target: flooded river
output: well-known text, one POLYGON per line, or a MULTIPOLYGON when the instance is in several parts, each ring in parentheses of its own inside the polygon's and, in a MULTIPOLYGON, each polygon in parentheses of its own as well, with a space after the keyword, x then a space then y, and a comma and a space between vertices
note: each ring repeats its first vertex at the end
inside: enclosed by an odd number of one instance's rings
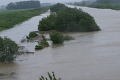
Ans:
MULTIPOLYGON (((36 51, 35 54, 26 54, 19 56, 18 57, 15 62, 11 63, 0 63, 0 73, 4 73, 8 74, 14 72, 14 75, 8 76, 0 76, 0 80, 39 80, 39 77, 42 75, 46 76, 47 72, 51 72, 54 71, 56 75, 56 76, 61 77, 62 80, 120 80, 120 34, 120 11, 111 10, 107 9, 96 9, 92 8, 82 7, 83 11, 87 12, 92 15, 95 19, 98 25, 101 27, 102 31, 97 32, 83 33, 79 33, 69 34, 75 37, 75 40, 68 41, 63 44, 65 45, 59 46, 51 46, 40 51, 36 51)), ((34 28, 30 30, 37 30, 36 26, 33 26, 33 24, 39 24, 36 22, 38 22, 41 16, 37 17, 35 17, 20 25, 12 29, 19 30, 15 32, 22 35, 18 36, 16 40, 16 36, 12 36, 12 32, 13 34, 15 30, 9 29, 12 31, 7 30, 0 33, 0 35, 6 36, 9 35, 9 37, 19 42, 21 38, 24 37, 21 32, 22 31, 18 32, 20 30, 21 30, 22 25, 24 26, 23 30, 29 29, 33 27, 34 28)), ((44 14, 45 15, 48 13, 44 14)))

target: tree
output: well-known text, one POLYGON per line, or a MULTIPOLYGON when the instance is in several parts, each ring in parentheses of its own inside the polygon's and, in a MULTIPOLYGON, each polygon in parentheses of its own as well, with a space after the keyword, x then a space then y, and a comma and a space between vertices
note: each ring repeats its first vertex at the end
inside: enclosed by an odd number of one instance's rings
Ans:
POLYGON ((54 14, 52 14, 46 18, 44 18, 39 22, 38 29, 40 31, 45 31, 54 30, 55 28, 55 23, 56 15, 54 14))
POLYGON ((63 35, 57 32, 53 32, 49 34, 50 36, 50 38, 54 45, 55 44, 63 44, 64 40, 64 39, 63 35))
POLYGON ((58 3, 50 7, 50 11, 53 12, 57 12, 66 8, 68 8, 63 4, 58 3))
POLYGON ((44 31, 55 30, 63 32, 73 32, 77 31, 78 33, 78 31, 82 32, 95 31, 99 31, 100 29, 98 25, 96 23, 93 17, 87 13, 83 12, 83 11, 76 8, 69 8, 62 4, 55 4, 57 5, 53 5, 51 9, 51 12, 55 14, 53 15, 48 16, 50 17, 44 18, 39 22, 38 29, 40 31, 44 31), (63 8, 62 5, 66 7, 63 8))
POLYGON ((30 32, 28 37, 30 38, 34 38, 38 36, 39 35, 35 32, 34 31, 30 32))
POLYGON ((9 10, 14 9, 23 9, 36 8, 40 8, 41 6, 40 1, 36 0, 31 0, 29 1, 22 1, 13 3, 13 2, 8 4, 6 8, 7 9, 9 10))
POLYGON ((18 51, 18 45, 13 41, 9 38, 5 37, 5 38, 0 37, 0 61, 4 61, 2 62, 6 61, 10 61, 14 60, 16 56, 15 56, 18 51))
POLYGON ((120 3, 120 0, 96 0, 97 3, 120 3))
POLYGON ((96 23, 93 17, 89 15, 89 14, 82 11, 77 10, 79 9, 73 8, 66 8, 66 9, 61 11, 57 13, 57 17, 55 22, 56 26, 55 29, 59 31, 63 31, 61 32, 65 31, 69 32, 78 31, 82 32, 95 31, 99 31, 100 29, 98 25, 96 23))

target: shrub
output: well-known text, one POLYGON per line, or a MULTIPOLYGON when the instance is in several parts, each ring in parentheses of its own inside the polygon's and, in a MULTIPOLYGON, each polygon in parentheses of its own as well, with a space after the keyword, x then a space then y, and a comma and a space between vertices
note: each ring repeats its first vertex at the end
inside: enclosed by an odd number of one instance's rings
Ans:
POLYGON ((44 47, 49 47, 49 43, 47 41, 43 40, 42 39, 39 43, 39 45, 40 45, 44 47))
POLYGON ((55 44, 63 44, 64 40, 63 35, 57 32, 53 32, 49 34, 50 36, 50 38, 54 45, 55 44))
POLYGON ((35 50, 40 50, 46 47, 49 47, 49 44, 46 40, 45 36, 43 35, 42 34, 42 39, 39 43, 38 41, 38 45, 35 46, 35 50))
POLYGON ((38 34, 33 31, 34 32, 30 32, 29 34, 29 38, 34 38, 38 36, 38 34))
POLYGON ((16 56, 15 56, 18 51, 18 45, 13 41, 9 38, 5 37, 5 38, 0 37, 0 61, 4 62, 5 61, 13 61, 14 60, 16 56))
POLYGON ((56 77, 54 73, 55 72, 52 72, 52 76, 49 72, 48 75, 49 78, 48 78, 41 76, 42 77, 38 79, 40 80, 62 80, 60 78, 58 79, 56 77))
POLYGON ((35 48, 35 50, 40 50, 44 48, 42 45, 36 45, 35 48))

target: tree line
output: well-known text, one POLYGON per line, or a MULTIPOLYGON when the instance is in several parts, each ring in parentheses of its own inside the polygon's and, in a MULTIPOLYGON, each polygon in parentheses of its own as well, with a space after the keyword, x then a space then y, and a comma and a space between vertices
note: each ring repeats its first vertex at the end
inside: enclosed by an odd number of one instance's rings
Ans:
POLYGON ((96 3, 120 3, 120 0, 96 0, 96 3))
POLYGON ((9 3, 6 8, 6 9, 10 10, 15 9, 23 9, 36 8, 40 8, 41 6, 40 1, 36 0, 31 0, 29 1, 23 1, 12 3, 14 2, 9 3))

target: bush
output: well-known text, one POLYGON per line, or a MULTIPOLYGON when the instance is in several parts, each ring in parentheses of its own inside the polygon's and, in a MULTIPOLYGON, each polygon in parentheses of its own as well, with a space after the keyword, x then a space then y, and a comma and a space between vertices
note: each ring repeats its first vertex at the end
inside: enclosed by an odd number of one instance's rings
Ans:
POLYGON ((44 48, 42 45, 36 45, 35 48, 35 50, 40 50, 44 48))
POLYGON ((49 43, 47 41, 43 40, 41 40, 39 44, 40 45, 44 47, 49 47, 49 43))
POLYGON ((33 31, 34 32, 30 32, 29 34, 29 38, 34 38, 38 36, 38 34, 33 31))
POLYGON ((38 41, 38 45, 35 46, 35 50, 40 50, 46 47, 49 47, 49 44, 46 40, 45 36, 43 35, 42 34, 42 39, 39 43, 38 41))
POLYGON ((54 73, 55 72, 52 72, 52 76, 49 72, 48 75, 49 79, 45 77, 41 76, 42 77, 38 79, 40 80, 61 80, 60 78, 58 79, 56 77, 54 73))
POLYGON ((50 36, 50 38, 54 45, 55 44, 63 44, 64 40, 63 35, 57 32, 53 32, 49 34, 50 36))
POLYGON ((13 61, 14 60, 16 56, 15 56, 18 51, 18 46, 15 42, 10 39, 6 37, 4 38, 0 37, 0 61, 4 62, 5 61, 13 61))

